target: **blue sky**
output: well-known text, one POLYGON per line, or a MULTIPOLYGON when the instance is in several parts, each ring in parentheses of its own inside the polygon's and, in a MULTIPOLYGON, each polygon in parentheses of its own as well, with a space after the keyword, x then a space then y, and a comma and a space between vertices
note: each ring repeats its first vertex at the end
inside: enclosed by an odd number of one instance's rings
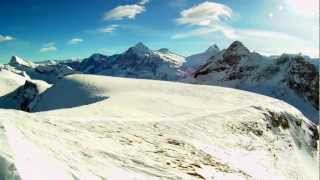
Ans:
POLYGON ((13 54, 33 61, 52 59, 83 58, 95 53, 111 54, 123 52, 129 47, 141 41, 153 49, 165 47, 185 56, 203 51, 210 45, 215 44, 222 48, 227 47, 233 40, 239 40, 252 50, 265 54, 298 53, 306 54, 313 57, 318 56, 319 44, 319 0, 313 0, 185 0, 67 0, 1 0, 0 5, 0 62, 7 62, 13 54))

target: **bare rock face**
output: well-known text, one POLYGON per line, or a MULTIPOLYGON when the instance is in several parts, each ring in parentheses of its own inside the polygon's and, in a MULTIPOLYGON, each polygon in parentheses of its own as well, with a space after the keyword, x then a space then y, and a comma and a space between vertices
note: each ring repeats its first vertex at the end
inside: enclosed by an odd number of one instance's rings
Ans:
POLYGON ((241 42, 237 41, 234 41, 226 50, 219 52, 221 53, 217 55, 208 60, 208 63, 199 68, 198 70, 194 72, 193 76, 196 78, 200 75, 205 75, 210 73, 219 72, 226 72, 225 80, 231 80, 240 79, 246 76, 248 72, 254 70, 256 67, 253 65, 247 65, 249 66, 243 65, 239 65, 240 61, 244 60, 245 61, 249 58, 250 54, 250 52, 241 42))
POLYGON ((21 111, 22 110, 27 112, 31 112, 32 110, 32 109, 38 101, 40 92, 37 85, 36 84, 32 82, 27 80, 24 85, 19 88, 17 92, 17 98, 19 101, 21 111))
POLYGON ((236 64, 240 61, 242 57, 248 56, 250 52, 241 42, 237 41, 235 41, 230 45, 223 55, 223 62, 228 64, 228 65, 232 66, 236 64))
POLYGON ((308 101, 317 109, 319 110, 319 73, 314 65, 304 60, 304 58, 300 56, 294 58, 290 65, 288 73, 287 82, 288 86, 292 89, 298 94, 302 96, 308 101))

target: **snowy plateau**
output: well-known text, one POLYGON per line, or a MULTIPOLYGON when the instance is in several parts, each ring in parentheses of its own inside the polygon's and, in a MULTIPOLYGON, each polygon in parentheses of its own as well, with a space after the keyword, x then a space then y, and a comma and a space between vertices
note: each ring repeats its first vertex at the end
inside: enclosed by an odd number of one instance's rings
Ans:
POLYGON ((167 179, 250 180, 319 180, 319 59, 313 59, 307 56, 286 54, 267 57, 251 51, 240 42, 235 40, 228 48, 220 50, 217 45, 211 46, 204 52, 187 57, 182 56, 167 49, 152 50, 142 43, 137 44, 121 54, 111 55, 95 54, 82 60, 52 60, 40 62, 32 62, 16 56, 12 57, 8 64, 0 65, 0 180, 92 180, 167 179))

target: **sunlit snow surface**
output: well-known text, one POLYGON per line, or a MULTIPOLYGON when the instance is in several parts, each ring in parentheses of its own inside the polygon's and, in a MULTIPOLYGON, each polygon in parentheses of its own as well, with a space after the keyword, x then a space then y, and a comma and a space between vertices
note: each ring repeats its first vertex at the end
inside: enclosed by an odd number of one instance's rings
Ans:
POLYGON ((192 85, 146 80, 139 80, 87 75, 71 75, 46 91, 36 109, 37 113, 28 113, 12 110, 0 110, 0 161, 0 174, 6 174, 6 179, 14 179, 12 173, 15 169, 22 179, 38 180, 49 179, 79 179, 83 180, 108 179, 249 179, 295 179, 318 180, 318 169, 316 153, 308 141, 309 133, 307 121, 301 113, 291 106, 279 100, 248 92, 213 86, 192 85), (299 128, 293 121, 289 119, 290 129, 276 128, 268 129, 265 117, 266 109, 275 112, 285 111, 295 117, 305 120, 299 128), (69 91, 68 96, 62 94, 69 91))

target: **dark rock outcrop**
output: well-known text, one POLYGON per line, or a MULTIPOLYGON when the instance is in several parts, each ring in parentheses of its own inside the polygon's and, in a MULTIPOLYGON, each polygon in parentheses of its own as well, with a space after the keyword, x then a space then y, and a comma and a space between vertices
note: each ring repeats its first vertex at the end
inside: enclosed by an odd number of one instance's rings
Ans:
POLYGON ((298 94, 302 96, 314 106, 315 108, 319 110, 319 73, 314 65, 308 62, 301 56, 298 56, 294 58, 293 59, 291 63, 290 62, 288 74, 286 81, 287 81, 287 85, 292 89, 298 94))
POLYGON ((38 86, 34 83, 32 82, 27 80, 24 85, 19 88, 16 95, 16 99, 17 99, 21 110, 28 112, 31 112, 32 110, 32 109, 38 101, 40 97, 39 98, 40 92, 38 86))

